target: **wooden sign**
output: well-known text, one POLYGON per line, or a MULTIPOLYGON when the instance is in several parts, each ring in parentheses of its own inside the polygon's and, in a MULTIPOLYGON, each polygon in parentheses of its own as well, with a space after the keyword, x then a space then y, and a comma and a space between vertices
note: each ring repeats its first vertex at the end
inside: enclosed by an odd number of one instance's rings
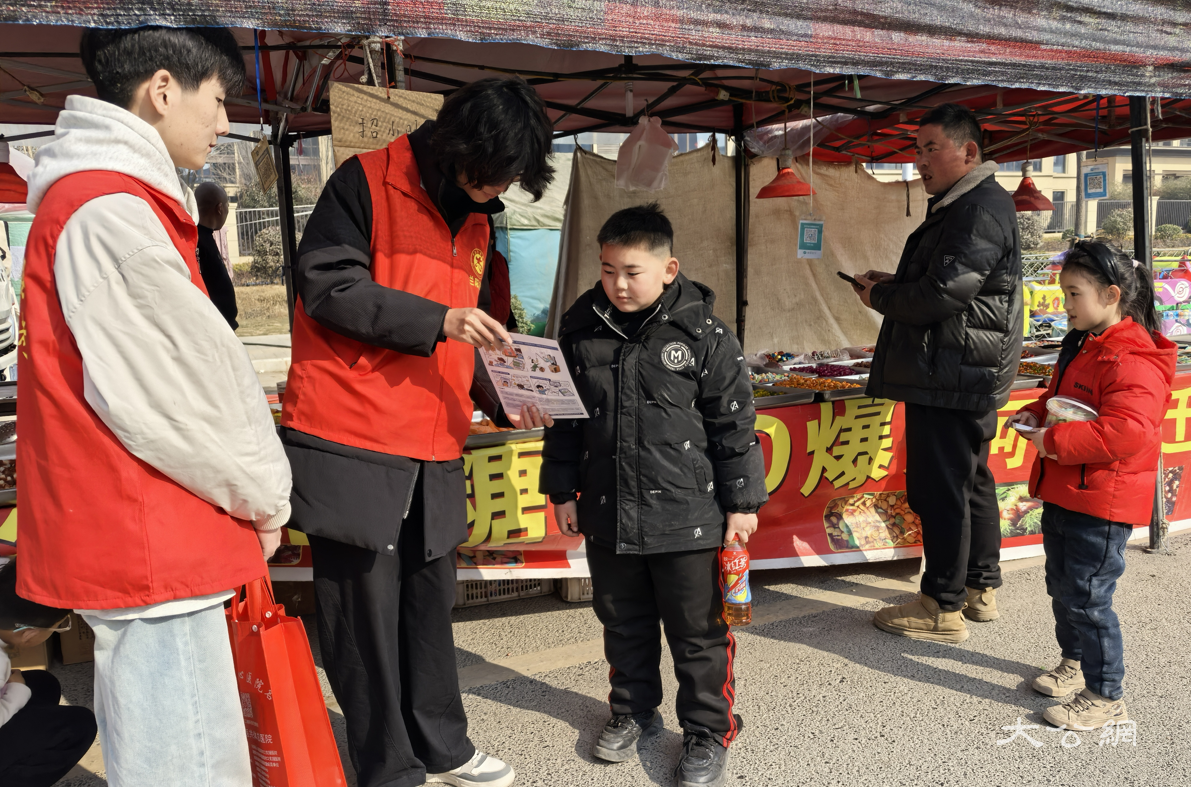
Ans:
POLYGON ((262 138, 252 150, 251 156, 262 191, 266 193, 275 187, 278 176, 269 142, 266 138, 262 138))
POLYGON ((418 128, 426 121, 435 119, 444 99, 441 95, 332 81, 330 88, 332 139, 336 166, 357 153, 383 148, 395 139, 418 128))

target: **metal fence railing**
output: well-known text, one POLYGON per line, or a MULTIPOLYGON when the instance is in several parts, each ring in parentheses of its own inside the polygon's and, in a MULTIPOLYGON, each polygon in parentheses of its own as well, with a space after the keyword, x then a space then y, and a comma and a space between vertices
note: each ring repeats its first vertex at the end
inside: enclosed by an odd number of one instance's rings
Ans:
MULTIPOLYGON (((1153 222, 1154 227, 1171 224, 1184 229, 1191 221, 1191 200, 1174 200, 1158 199, 1153 222)), ((1126 200, 1098 200, 1096 208, 1096 228, 1102 227, 1105 219, 1115 211, 1120 210, 1132 210, 1132 201, 1126 200)))
MULTIPOLYGON (((254 208, 236 210, 236 231, 239 244, 239 253, 243 256, 252 256, 255 238, 260 231, 268 227, 280 227, 279 208, 254 208)), ((313 205, 295 206, 295 227, 298 234, 303 232, 307 221, 313 209, 313 205)))

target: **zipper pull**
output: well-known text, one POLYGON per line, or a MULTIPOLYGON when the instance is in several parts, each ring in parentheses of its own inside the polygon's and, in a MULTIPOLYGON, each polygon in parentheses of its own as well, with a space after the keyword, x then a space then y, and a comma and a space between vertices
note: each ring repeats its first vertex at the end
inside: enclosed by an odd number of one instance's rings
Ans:
POLYGON ((457 257, 456 241, 455 238, 452 238, 452 253, 453 257, 457 257))

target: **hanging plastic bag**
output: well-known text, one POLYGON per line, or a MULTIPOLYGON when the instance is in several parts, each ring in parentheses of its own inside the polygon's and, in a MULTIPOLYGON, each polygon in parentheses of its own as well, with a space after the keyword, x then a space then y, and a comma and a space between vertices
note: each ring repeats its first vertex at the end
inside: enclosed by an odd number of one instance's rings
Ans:
POLYGON ((660 118, 654 117, 650 118, 642 117, 619 150, 616 169, 616 186, 629 191, 657 191, 666 187, 668 166, 672 157, 679 147, 662 128, 660 118))
POLYGON ((253 787, 345 787, 346 781, 303 623, 297 618, 285 616, 284 606, 275 603, 270 582, 264 577, 247 584, 244 601, 234 600, 227 616, 237 681, 253 767, 253 787))

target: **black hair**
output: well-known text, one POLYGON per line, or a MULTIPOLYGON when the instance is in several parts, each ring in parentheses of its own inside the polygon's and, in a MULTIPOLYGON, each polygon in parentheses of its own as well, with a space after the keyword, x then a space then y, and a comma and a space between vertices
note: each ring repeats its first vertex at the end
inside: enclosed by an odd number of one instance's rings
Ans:
POLYGON ((37 628, 49 628, 54 626, 68 614, 70 610, 53 608, 24 599, 16 594, 16 559, 0 568, 0 630, 12 630, 20 626, 27 626, 37 628))
POLYGON ((656 201, 646 204, 620 210, 613 214, 602 226, 596 239, 599 245, 611 244, 619 246, 645 248, 651 251, 664 249, 667 255, 672 253, 674 233, 672 225, 656 201))
POLYGON ((945 134, 958 149, 970 141, 975 143, 982 161, 984 156, 983 145, 983 132, 975 113, 968 108, 958 104, 948 103, 935 107, 922 116, 919 122, 919 128, 929 125, 939 125, 945 134))
POLYGON ((1159 316, 1154 304, 1155 299, 1151 271, 1144 265, 1136 262, 1116 245, 1100 241, 1077 241, 1065 255, 1062 265, 1063 271, 1074 270, 1090 278, 1100 292, 1115 284, 1121 290, 1120 303, 1122 315, 1132 317, 1134 321, 1150 332, 1161 332, 1159 316))
POLYGON ((439 112, 430 143, 433 152, 448 174, 462 175, 470 185, 478 188, 505 185, 519 178, 521 188, 533 195, 535 201, 541 199, 555 172, 547 160, 552 144, 553 126, 547 115, 543 100, 523 78, 486 78, 466 85, 448 96, 439 112))
POLYGON ((80 44, 80 57, 100 99, 127 109, 137 89, 159 70, 166 70, 188 91, 196 90, 208 79, 216 76, 229 96, 240 95, 246 78, 244 61, 238 44, 230 31, 223 27, 199 27, 179 28, 147 26, 128 29, 89 28, 83 32, 80 44))

